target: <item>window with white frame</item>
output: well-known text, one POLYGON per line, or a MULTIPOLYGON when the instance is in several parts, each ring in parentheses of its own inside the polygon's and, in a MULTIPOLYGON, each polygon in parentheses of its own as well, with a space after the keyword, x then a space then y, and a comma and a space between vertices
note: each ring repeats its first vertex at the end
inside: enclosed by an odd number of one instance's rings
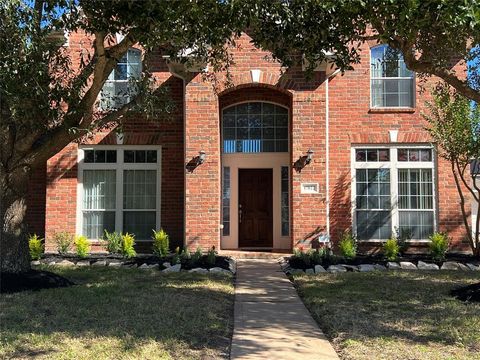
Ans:
POLYGON ((138 90, 137 83, 138 79, 140 79, 142 70, 141 51, 137 49, 131 48, 127 52, 119 61, 115 69, 111 72, 102 89, 100 107, 103 109, 116 109, 131 101, 132 96, 136 94, 138 90))
POLYGON ((248 102, 226 107, 222 112, 222 123, 223 153, 247 153, 270 152, 289 152, 289 118, 288 109, 282 106, 271 103, 263 102, 248 102))
POLYGON ((371 105, 373 108, 392 107, 414 107, 415 95, 415 77, 414 72, 410 71, 406 66, 401 53, 391 48, 387 45, 379 45, 371 49, 371 105))
POLYGON ((106 147, 98 146, 90 148, 80 148, 79 153, 79 199, 78 232, 90 239, 99 239, 103 238, 105 230, 131 233, 139 240, 151 239, 152 230, 160 228, 160 193, 159 189, 160 181, 160 148, 106 147))
POLYGON ((352 193, 354 208, 354 230, 359 240, 385 240, 394 235, 399 235, 406 238, 416 240, 426 240, 435 230, 435 198, 433 149, 428 147, 414 147, 366 148, 358 147, 352 149, 353 178, 352 193))

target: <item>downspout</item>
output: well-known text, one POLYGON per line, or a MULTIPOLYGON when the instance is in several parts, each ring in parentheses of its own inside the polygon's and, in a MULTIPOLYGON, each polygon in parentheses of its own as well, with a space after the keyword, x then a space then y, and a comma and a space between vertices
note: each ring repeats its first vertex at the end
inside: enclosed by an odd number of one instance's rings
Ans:
POLYGON ((329 121, 330 123, 329 116, 329 80, 341 71, 338 69, 326 77, 325 85, 326 109, 325 115, 326 121, 326 125, 325 129, 326 133, 326 138, 325 145, 326 149, 325 153, 326 159, 326 201, 325 199, 326 205, 326 226, 327 238, 330 242, 330 183, 329 178, 330 174, 329 163, 329 121))

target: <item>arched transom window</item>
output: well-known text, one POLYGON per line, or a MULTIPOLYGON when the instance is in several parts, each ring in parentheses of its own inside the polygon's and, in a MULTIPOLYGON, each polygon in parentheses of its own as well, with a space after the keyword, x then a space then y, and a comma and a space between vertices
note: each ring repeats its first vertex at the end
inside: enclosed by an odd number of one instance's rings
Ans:
POLYGON ((288 152, 289 117, 287 108, 270 103, 262 102, 247 102, 225 108, 222 113, 223 153, 247 153, 270 152, 288 152))

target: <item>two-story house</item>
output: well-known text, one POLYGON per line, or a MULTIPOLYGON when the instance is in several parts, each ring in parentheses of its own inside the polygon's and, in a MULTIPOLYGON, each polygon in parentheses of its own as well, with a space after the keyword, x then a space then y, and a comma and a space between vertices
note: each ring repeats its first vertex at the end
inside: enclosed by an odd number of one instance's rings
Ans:
MULTIPOLYGON (((458 198, 448 165, 440 158, 425 129, 426 124, 421 114, 429 97, 428 87, 432 79, 423 84, 425 91, 420 91, 420 84, 414 73, 407 69, 401 57, 386 59, 387 46, 365 43, 361 48, 361 62, 354 65, 354 70, 341 74, 327 64, 321 64, 311 78, 300 68, 282 69, 279 63, 272 61, 269 52, 254 47, 245 33, 231 52, 235 63, 230 68, 231 86, 226 87, 221 79, 226 74, 217 74, 218 82, 158 56, 152 69, 169 95, 174 109, 156 121, 139 116, 129 118, 120 135, 113 131, 99 132, 95 137, 68 146, 48 161, 46 172, 45 228, 47 251, 56 248, 51 239, 55 232, 64 231, 85 235, 94 242, 103 237, 104 230, 134 233, 137 243, 149 242, 153 229, 163 228, 168 232, 174 245, 221 249, 288 250, 311 241, 338 241, 345 230, 351 230, 363 246, 375 247, 396 233, 408 235, 412 245, 424 245, 434 231, 447 231, 454 241, 453 246, 460 249, 464 232, 458 198)), ((141 72, 140 49, 131 49, 105 84, 104 93, 122 92, 128 84, 128 78, 141 72)), ((80 42, 80 37, 70 36, 69 45, 73 51, 80 42)))

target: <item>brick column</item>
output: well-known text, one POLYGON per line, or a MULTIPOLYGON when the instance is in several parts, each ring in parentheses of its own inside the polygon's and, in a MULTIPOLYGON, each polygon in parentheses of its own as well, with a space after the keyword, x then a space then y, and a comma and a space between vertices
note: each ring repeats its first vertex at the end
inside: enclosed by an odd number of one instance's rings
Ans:
POLYGON ((218 98, 210 84, 203 82, 199 74, 186 84, 185 95, 185 162, 186 166, 185 187, 185 245, 193 250, 200 246, 205 250, 213 246, 218 250, 220 243, 220 186, 221 173, 220 164, 220 128, 218 104, 218 98), (198 155, 200 150, 206 151, 206 159, 204 163, 196 167, 191 166, 193 161, 198 155))

